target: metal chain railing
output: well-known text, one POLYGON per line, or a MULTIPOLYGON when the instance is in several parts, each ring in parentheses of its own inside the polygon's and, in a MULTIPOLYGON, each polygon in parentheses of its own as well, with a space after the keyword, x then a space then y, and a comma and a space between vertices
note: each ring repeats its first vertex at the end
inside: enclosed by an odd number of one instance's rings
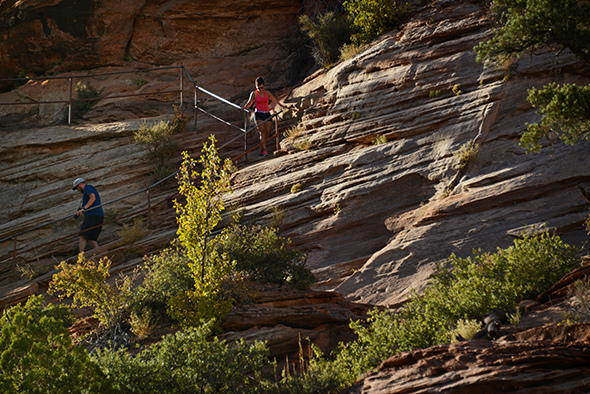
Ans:
MULTIPOLYGON (((248 127, 248 118, 251 112, 197 85, 184 66, 174 66, 125 72, 121 73, 137 73, 143 71, 163 70, 176 68, 180 69, 180 89, 161 92, 148 92, 143 94, 172 93, 180 93, 180 109, 183 105, 183 95, 184 87, 183 74, 187 75, 194 89, 195 126, 197 119, 197 110, 205 113, 217 120, 236 128, 242 133, 218 147, 219 151, 240 138, 245 138, 244 152, 231 160, 236 161, 243 157, 247 160, 247 154, 256 149, 264 143, 276 138, 276 149, 280 148, 280 142, 277 117, 282 111, 274 114, 262 123, 274 120, 275 134, 251 148, 248 148, 247 137, 250 132, 256 129, 259 125, 248 127), (236 126, 199 107, 197 99, 197 91, 204 93, 226 104, 243 111, 244 115, 244 129, 236 126)), ((17 251, 17 237, 26 233, 37 230, 67 219, 71 219, 74 215, 69 215, 11 235, 0 240, 0 244, 12 240, 13 244, 13 252, 8 256, 0 258, 0 262, 13 258, 12 269, 13 275, 16 265, 16 260, 18 256, 45 246, 60 240, 79 235, 80 231, 75 232, 25 250, 17 251)), ((110 201, 103 203, 101 207, 132 197, 141 193, 147 192, 147 207, 109 221, 102 224, 108 224, 147 212, 149 221, 151 209, 170 200, 179 194, 177 192, 164 198, 156 204, 151 203, 150 191, 178 174, 181 170, 177 171, 145 188, 110 201)), ((71 111, 71 106, 73 102, 85 100, 75 100, 70 96, 69 100, 37 102, 38 104, 53 103, 68 103, 71 111)), ((44 79, 70 79, 70 85, 74 84, 72 79, 84 77, 65 77, 48 77, 44 79)), ((0 105, 11 105, 35 104, 32 102, 25 103, 0 103, 0 105)), ((128 94, 126 95, 110 96, 107 98, 137 96, 142 94, 128 94)), ((120 73, 95 74, 91 76, 116 75, 120 73)), ((100 97, 92 100, 101 99, 100 97)))

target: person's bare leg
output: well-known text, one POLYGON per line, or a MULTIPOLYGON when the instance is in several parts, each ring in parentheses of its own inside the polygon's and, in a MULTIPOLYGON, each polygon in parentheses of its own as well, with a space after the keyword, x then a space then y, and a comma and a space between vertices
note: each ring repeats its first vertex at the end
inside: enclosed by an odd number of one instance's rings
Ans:
POLYGON ((93 250, 94 249, 99 247, 99 245, 97 241, 93 241, 92 240, 88 241, 90 244, 93 250))
POLYGON ((87 242, 86 238, 82 236, 80 236, 79 239, 79 253, 83 253, 85 250, 87 242))
POLYGON ((267 146, 267 141, 265 141, 269 138, 271 129, 271 124, 268 122, 265 123, 259 126, 262 130, 261 129, 262 138, 261 136, 262 141, 264 141, 262 145, 263 151, 268 151, 267 146))

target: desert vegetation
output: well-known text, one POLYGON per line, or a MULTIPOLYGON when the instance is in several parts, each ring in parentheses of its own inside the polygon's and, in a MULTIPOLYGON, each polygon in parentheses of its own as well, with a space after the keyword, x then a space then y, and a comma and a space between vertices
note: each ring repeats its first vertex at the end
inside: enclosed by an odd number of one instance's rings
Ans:
MULTIPOLYGON (((452 256, 440 262, 423 293, 413 292, 405 305, 394 310, 374 309, 367 321, 352 321, 350 325, 358 340, 342 344, 331 354, 324 354, 312 344, 309 359, 300 360, 298 371, 275 374, 265 343, 240 341, 230 344, 216 338, 219 321, 227 310, 243 299, 247 279, 308 289, 315 280, 307 266, 305 253, 289 248, 289 240, 280 237, 277 229, 241 223, 239 217, 221 232, 216 231, 225 207, 222 196, 230 191, 231 162, 220 159, 212 138, 204 147, 200 159, 196 160, 185 153, 178 177, 180 197, 175 202, 178 224, 177 240, 161 251, 146 258, 140 270, 143 282, 132 291, 130 277, 108 278, 109 259, 92 262, 81 256, 75 266, 61 262, 49 288, 62 297, 72 297, 74 305, 90 308, 100 323, 100 329, 109 340, 100 342, 88 337, 74 345, 67 329, 73 318, 64 306, 44 305, 42 297, 31 296, 26 304, 7 309, 0 321, 0 386, 4 392, 66 392, 73 387, 82 392, 115 392, 138 393, 164 392, 267 393, 332 393, 343 389, 387 358, 400 352, 466 339, 478 332, 485 315, 502 310, 516 326, 520 315, 519 302, 542 292, 577 265, 575 249, 550 232, 524 233, 510 247, 492 252, 477 250, 469 257, 452 256), (162 320, 183 328, 154 345, 133 353, 117 337, 127 325, 134 336, 145 336, 162 320)), ((575 111, 577 103, 587 104, 587 88, 550 85, 542 90, 531 90, 528 100, 545 114, 540 124, 530 126, 521 142, 535 151, 541 137, 559 134, 568 144, 588 136, 587 112, 575 111)), ((570 322, 588 321, 588 282, 579 282, 574 290, 582 299, 566 318, 570 322)), ((500 60, 509 53, 493 51, 495 42, 500 48, 510 36, 525 33, 499 29, 501 37, 479 47, 482 59, 500 60)), ((527 2, 496 1, 492 7, 500 21, 512 21, 514 8, 527 2)), ((363 13, 360 4, 373 5, 376 1, 347 1, 351 14, 363 13)), ((357 31, 354 41, 360 43, 383 30, 357 31)), ((585 2, 567 2, 570 11, 586 15, 585 2)), ((473 155, 473 147, 465 146, 464 152, 456 156, 459 162, 467 162, 473 155)), ((572 52, 584 59, 587 54, 587 47, 572 44, 572 52)), ((397 23, 406 10, 402 8, 392 20, 397 23)), ((514 20, 510 26, 530 23, 514 20)), ((550 2, 535 2, 546 7, 552 7, 550 2)), ((338 203, 333 213, 342 211, 338 203)))

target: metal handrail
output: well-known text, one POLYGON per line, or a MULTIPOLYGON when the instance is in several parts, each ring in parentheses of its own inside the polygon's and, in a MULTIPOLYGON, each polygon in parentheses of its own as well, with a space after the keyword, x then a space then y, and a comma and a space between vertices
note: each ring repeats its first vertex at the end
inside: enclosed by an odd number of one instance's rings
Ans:
MULTIPOLYGON (((77 78, 87 78, 106 75, 115 75, 125 73, 136 73, 157 70, 179 68, 186 74, 193 85, 195 89, 195 123, 196 121, 196 110, 198 109, 220 121, 227 124, 227 122, 204 110, 197 107, 197 100, 196 91, 198 90, 211 96, 233 107, 244 111, 245 125, 244 130, 232 124, 229 125, 236 127, 243 133, 221 145, 218 149, 222 149, 239 138, 246 138, 248 133, 257 128, 258 124, 248 128, 247 116, 251 112, 197 85, 190 74, 183 65, 167 67, 130 71, 115 73, 117 72, 82 76, 77 78)), ((15 243, 14 252, 9 256, 0 260, 1 262, 13 257, 13 258, 31 250, 27 250, 16 253, 16 237, 24 234, 72 217, 72 215, 69 215, 34 227, 6 237, 0 241, 0 243, 13 239, 15 243)), ((153 184, 145 188, 110 201, 101 204, 92 208, 95 209, 133 196, 147 191, 149 200, 149 191, 179 173, 180 169, 153 184)), ((277 138, 277 148, 279 145, 279 138, 277 121, 276 117, 282 112, 281 110, 259 124, 273 119, 275 123, 275 135, 264 141, 250 150, 247 150, 247 142, 245 148, 245 152, 234 159, 234 161, 240 158, 265 142, 274 138, 277 138)), ((60 76, 56 77, 48 77, 28 78, 25 80, 36 79, 70 79, 70 81, 75 77, 60 76)), ((182 107, 182 94, 183 88, 181 79, 181 89, 177 91, 158 92, 162 93, 181 92, 181 109, 182 107)), ((69 234, 59 239, 61 240, 73 235, 79 235, 79 231, 75 233, 69 234)), ((51 102, 31 102, 21 104, 42 104, 51 102)), ((72 101, 80 101, 97 100, 97 98, 92 99, 83 99, 70 101, 70 106, 72 101)), ((155 205, 157 205, 167 200, 171 197, 167 197, 155 205)), ((148 204, 147 211, 151 208, 148 200, 148 204)), ((145 209, 139 211, 132 216, 144 211, 145 209)), ((16 260, 13 265, 13 271, 16 263, 16 260)), ((9 79, 12 80, 23 80, 21 79, 9 79)), ((119 218, 112 221, 121 220, 119 218)), ((126 97, 124 96, 115 96, 118 97, 126 97)), ((6 104, 0 103, 1 106, 6 104)))

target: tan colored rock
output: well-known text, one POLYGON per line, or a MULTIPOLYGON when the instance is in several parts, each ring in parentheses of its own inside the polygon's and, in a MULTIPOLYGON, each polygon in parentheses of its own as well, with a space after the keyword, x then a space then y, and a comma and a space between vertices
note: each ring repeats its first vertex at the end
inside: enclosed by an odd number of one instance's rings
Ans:
POLYGON ((468 341, 450 345, 437 346, 427 349, 402 353, 383 362, 380 367, 343 393, 363 393, 382 394, 440 392, 446 393, 499 392, 569 393, 576 392, 586 392, 590 387, 590 381, 587 377, 588 371, 588 324, 568 327, 548 327, 527 331, 511 337, 506 337, 494 342, 486 341, 468 341))

